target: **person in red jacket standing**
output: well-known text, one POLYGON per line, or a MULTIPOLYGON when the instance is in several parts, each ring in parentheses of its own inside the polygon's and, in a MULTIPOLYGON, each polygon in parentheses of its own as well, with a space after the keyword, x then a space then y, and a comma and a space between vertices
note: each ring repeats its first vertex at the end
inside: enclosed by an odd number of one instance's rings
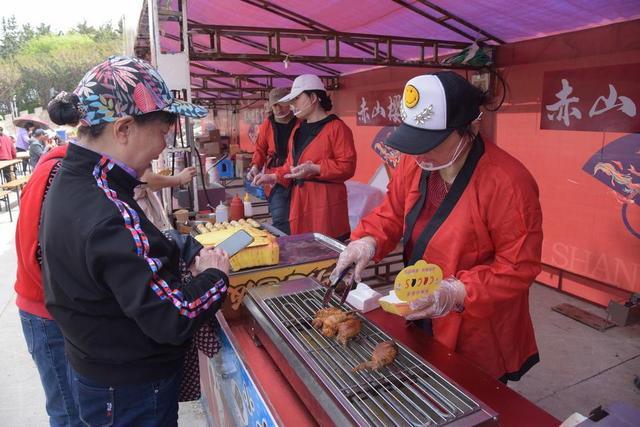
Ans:
POLYGON ((62 333, 45 306, 41 267, 41 256, 38 237, 41 209, 47 190, 67 151, 67 146, 59 146, 42 156, 38 168, 34 169, 29 181, 22 192, 20 214, 18 219, 15 237, 17 257, 17 275, 15 285, 17 296, 16 301, 28 350, 37 367, 45 393, 46 403, 46 410, 50 418, 50 426, 82 426, 69 385, 67 374, 68 363, 64 351, 64 341, 62 333))
POLYGON ((537 186, 533 178, 521 163, 494 144, 484 142, 479 132, 480 107, 484 102, 484 94, 458 74, 448 71, 414 77, 406 84, 401 105, 402 124, 385 144, 404 153, 389 185, 386 197, 382 204, 362 220, 351 236, 352 240, 340 257, 332 278, 355 263, 355 279, 359 280, 363 270, 371 259, 380 260, 403 239, 405 265, 412 265, 421 260, 440 266, 445 278, 434 293, 410 303, 412 311, 407 320, 420 320, 439 342, 469 359, 496 379, 516 381, 539 360, 528 303, 529 288, 541 269, 542 219, 537 186))
MULTIPOLYGON (((277 102, 290 92, 288 88, 273 88, 269 94, 268 107, 270 111, 268 118, 261 124, 252 161, 252 165, 246 178, 251 182, 260 172, 272 173, 274 169, 282 166, 286 161, 289 150, 289 141, 291 133, 297 121, 288 104, 277 102)), ((289 206, 290 190, 277 183, 273 186, 264 185, 265 194, 267 195, 269 204, 269 211, 272 217, 272 225, 286 234, 290 234, 289 217, 289 206)))
POLYGON ((332 104, 319 77, 310 73, 296 78, 288 95, 278 101, 281 103, 290 103, 295 116, 301 120, 294 128, 291 136, 289 153, 286 163, 273 173, 259 174, 253 182, 260 184, 273 184, 278 183, 286 187, 291 187, 290 219, 291 233, 296 234, 312 232, 321 233, 344 241, 349 237, 350 229, 348 215, 347 191, 344 183, 355 174, 357 159, 352 132, 348 126, 334 114, 329 114, 332 104))
MULTIPOLYGON (((12 139, 8 135, 4 134, 4 129, 0 126, 0 160, 11 160, 16 158, 17 154, 15 145, 12 139)), ((14 177, 13 166, 2 169, 3 174, 6 182, 11 181, 14 177)))

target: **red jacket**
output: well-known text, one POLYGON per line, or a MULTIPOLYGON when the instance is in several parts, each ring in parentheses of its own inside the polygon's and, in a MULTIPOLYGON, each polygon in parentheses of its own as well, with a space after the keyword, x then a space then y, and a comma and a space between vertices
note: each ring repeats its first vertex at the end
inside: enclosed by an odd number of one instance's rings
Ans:
MULTIPOLYGON (((497 378, 506 375, 515 380, 539 360, 528 304, 529 287, 541 269, 542 219, 537 186, 533 178, 520 162, 495 145, 478 140, 441 206, 425 229, 424 252, 417 249, 412 260, 422 259, 440 266, 445 277, 454 276, 465 284, 467 295, 462 313, 452 313, 433 320, 434 338, 471 360, 488 373, 497 378), (441 221, 439 228, 432 227, 441 221)), ((388 188, 384 202, 362 221, 351 236, 355 239, 368 235, 374 237, 377 242, 376 260, 380 260, 394 248, 408 228, 410 236, 411 220, 417 210, 411 210, 421 198, 420 183, 423 172, 411 157, 403 156, 388 188)))
MULTIPOLYGON (((348 235, 350 230, 346 187, 344 183, 355 174, 357 159, 352 132, 343 121, 333 115, 334 119, 329 121, 316 136, 302 151, 298 160, 294 161, 294 150, 290 148, 287 160, 284 166, 275 170, 280 184, 292 187, 290 207, 290 222, 292 234, 315 232, 324 234, 334 238, 348 235), (309 161, 320 165, 321 174, 310 177, 297 184, 284 178, 292 167, 309 161)), ((289 147, 293 147, 293 139, 300 123, 294 127, 290 140, 289 147)))
MULTIPOLYGON (((263 166, 267 166, 265 169, 265 173, 273 173, 276 167, 268 167, 277 158, 276 137, 273 124, 273 119, 270 115, 260 126, 257 139, 255 150, 252 157, 252 165, 258 166, 258 169, 262 170, 263 166)), ((270 185, 264 185, 263 187, 266 195, 269 196, 272 186, 270 185)), ((285 154, 288 155, 288 147, 286 147, 285 154)), ((282 162, 281 164, 276 166, 282 166, 282 162)))
POLYGON ((21 194, 20 213, 17 222, 15 238, 17 258, 17 268, 15 288, 17 295, 16 305, 22 310, 38 316, 50 319, 52 318, 44 304, 44 296, 41 272, 38 236, 42 204, 49 181, 54 176, 53 169, 66 155, 67 145, 55 148, 43 155, 21 194))
POLYGON ((15 145, 9 136, 4 134, 0 136, 0 160, 8 160, 15 159, 17 154, 15 145))

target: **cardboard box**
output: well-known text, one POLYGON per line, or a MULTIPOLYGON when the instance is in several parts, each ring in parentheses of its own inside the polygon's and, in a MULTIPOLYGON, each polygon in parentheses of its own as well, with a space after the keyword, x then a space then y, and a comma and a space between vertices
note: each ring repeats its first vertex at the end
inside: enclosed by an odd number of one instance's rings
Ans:
POLYGON ((229 147, 229 155, 233 156, 234 155, 240 153, 241 151, 239 144, 230 144, 229 147))
POLYGON ((207 142, 210 142, 210 138, 209 134, 204 134, 206 135, 201 135, 197 137, 196 138, 196 143, 200 145, 207 142))
POLYGON ((203 144, 202 148, 200 150, 199 148, 200 154, 205 154, 208 156, 215 156, 220 155, 221 151, 221 148, 219 143, 213 142, 208 142, 210 143, 203 144))
POLYGON ((215 130, 210 130, 208 136, 208 140, 212 142, 219 142, 221 138, 221 135, 219 129, 213 129, 215 130))

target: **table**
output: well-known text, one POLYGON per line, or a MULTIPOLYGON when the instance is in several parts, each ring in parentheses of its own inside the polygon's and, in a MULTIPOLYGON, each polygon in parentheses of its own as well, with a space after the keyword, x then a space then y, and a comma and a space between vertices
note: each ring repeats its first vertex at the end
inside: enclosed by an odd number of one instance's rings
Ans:
POLYGON ((0 160, 0 183, 4 184, 5 182, 5 177, 3 172, 2 174, 2 169, 9 168, 13 166, 22 162, 22 160, 18 159, 13 159, 11 160, 0 160))

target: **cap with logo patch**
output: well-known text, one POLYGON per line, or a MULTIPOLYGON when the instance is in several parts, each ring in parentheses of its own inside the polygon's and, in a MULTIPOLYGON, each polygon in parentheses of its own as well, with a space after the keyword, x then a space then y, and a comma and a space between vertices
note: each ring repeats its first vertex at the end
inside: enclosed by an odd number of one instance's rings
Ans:
POLYGON ((479 115, 483 96, 482 92, 457 73, 449 71, 444 71, 415 77, 408 81, 405 86, 400 107, 402 122, 398 128, 387 140, 385 144, 403 153, 415 155, 426 153, 441 144, 454 130, 467 125, 476 119, 479 115))

